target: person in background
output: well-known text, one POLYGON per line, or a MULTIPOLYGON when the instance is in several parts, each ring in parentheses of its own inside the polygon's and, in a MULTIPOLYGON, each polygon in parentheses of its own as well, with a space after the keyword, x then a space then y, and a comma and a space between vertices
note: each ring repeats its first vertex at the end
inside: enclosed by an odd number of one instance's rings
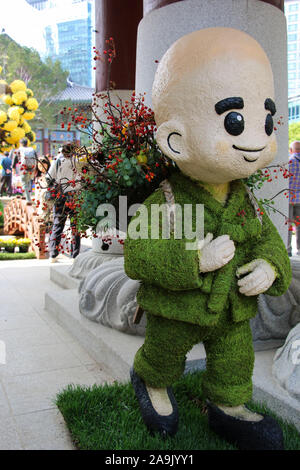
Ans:
MULTIPOLYGON (((300 222, 300 141, 294 141, 290 146, 290 150, 291 152, 289 160, 289 171, 291 175, 289 179, 289 218, 290 222, 297 220, 300 222)), ((300 225, 296 225, 296 232, 297 255, 300 255, 300 225)), ((289 256, 292 256, 292 246, 291 239, 292 233, 289 229, 288 234, 288 250, 289 256)))
POLYGON ((56 194, 53 210, 53 224, 50 236, 49 244, 50 260, 53 263, 57 261, 57 257, 59 253, 59 247, 67 218, 70 218, 72 234, 71 241, 71 254, 74 259, 80 253, 80 235, 77 231, 74 221, 74 211, 70 206, 74 198, 75 193, 80 187, 80 177, 77 172, 75 164, 74 153, 74 144, 70 143, 66 143, 62 148, 60 154, 52 161, 47 177, 49 189, 56 194))
POLYGON ((48 186, 47 177, 48 171, 50 167, 50 160, 46 155, 38 159, 35 180, 36 189, 35 194, 35 201, 37 208, 37 212, 40 217, 44 219, 45 222, 49 222, 50 217, 49 216, 50 208, 51 204, 49 200, 48 202, 45 197, 47 192, 48 186))
POLYGON ((36 152, 32 147, 28 146, 28 140, 24 137, 20 142, 21 145, 19 149, 20 156, 21 174, 21 179, 23 190, 25 194, 27 202, 31 202, 31 198, 32 184, 37 163, 37 156, 36 152))
POLYGON ((1 162, 2 168, 2 173, 0 183, 0 194, 2 197, 4 192, 6 192, 10 197, 12 194, 12 161, 10 157, 9 156, 9 152, 4 152, 4 157, 3 157, 1 162))

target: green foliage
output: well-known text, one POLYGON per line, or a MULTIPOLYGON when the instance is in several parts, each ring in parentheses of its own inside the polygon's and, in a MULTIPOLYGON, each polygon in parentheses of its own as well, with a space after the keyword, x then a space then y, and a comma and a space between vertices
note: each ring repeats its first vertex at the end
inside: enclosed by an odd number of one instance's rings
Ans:
MULTIPOLYGON (((78 449, 85 450, 222 450, 235 450, 235 447, 221 439, 209 429, 208 425, 204 399, 201 390, 201 372, 194 372, 183 376, 174 386, 174 391, 179 407, 180 417, 178 433, 172 438, 163 439, 158 435, 151 436, 144 425, 140 413, 138 403, 134 395, 133 389, 130 384, 118 384, 88 387, 70 386, 57 395, 56 404, 63 415, 71 434, 73 441, 78 449)), ((288 425, 261 406, 251 403, 249 407, 258 412, 266 412, 278 420, 283 430, 286 450, 300 450, 300 438, 298 432, 292 425, 288 425)))
POLYGON ((300 141, 300 122, 295 122, 297 123, 293 123, 289 124, 289 145, 294 141, 300 141))
POLYGON ((52 61, 49 57, 43 62, 39 54, 36 50, 21 46, 14 41, 5 33, 0 36, 0 64, 3 68, 2 73, 2 77, 9 83, 17 78, 24 81, 29 88, 34 90, 34 94, 39 103, 39 108, 37 111, 35 120, 31 123, 41 124, 48 127, 53 123, 61 105, 53 103, 52 98, 64 89, 68 72, 63 70, 59 61, 52 61))
POLYGON ((22 253, 8 253, 2 252, 4 253, 0 253, 0 261, 13 260, 36 259, 36 256, 34 252, 22 253))
MULTIPOLYGON (((107 216, 96 216, 97 208, 100 204, 112 203, 118 212, 118 197, 126 194, 128 207, 132 204, 139 202, 143 202, 156 188, 159 181, 166 177, 167 172, 166 167, 157 163, 162 161, 162 156, 156 145, 148 149, 147 156, 147 165, 142 163, 129 151, 123 151, 120 157, 112 157, 107 166, 106 177, 103 179, 95 175, 87 177, 77 200, 78 205, 77 210, 77 227, 79 231, 85 231, 89 228, 96 229, 97 223, 107 216), (153 175, 152 179, 146 179, 144 171, 147 166, 146 173, 151 172, 153 175), (117 165, 117 172, 115 169, 117 165)), ((104 138, 102 145, 102 152, 109 155, 109 136, 107 143, 104 138)))

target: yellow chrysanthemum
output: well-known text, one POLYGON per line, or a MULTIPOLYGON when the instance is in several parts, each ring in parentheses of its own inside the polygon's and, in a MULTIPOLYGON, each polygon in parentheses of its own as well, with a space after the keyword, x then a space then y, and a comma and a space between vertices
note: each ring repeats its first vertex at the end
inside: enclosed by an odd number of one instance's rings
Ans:
POLYGON ((19 110, 17 106, 14 106, 9 108, 7 113, 10 119, 16 121, 18 123, 19 123, 20 117, 19 110))
POLYGON ((25 120, 22 124, 22 128, 23 128, 26 134, 31 131, 31 127, 25 120))
POLYGON ((13 120, 9 120, 8 122, 3 125, 3 129, 10 132, 17 128, 17 122, 13 120))
POLYGON ((33 97, 34 95, 33 91, 31 89, 27 88, 26 91, 28 97, 33 97))
POLYGON ((27 89, 25 82, 24 82, 21 80, 14 80, 10 85, 10 87, 12 91, 12 93, 15 93, 19 91, 26 91, 26 87, 27 89))
POLYGON ((38 108, 39 104, 38 106, 38 101, 34 98, 29 98, 26 102, 25 104, 28 110, 33 111, 34 111, 38 108))
POLYGON ((3 94, 2 100, 4 103, 10 106, 14 103, 13 102, 11 95, 5 94, 4 96, 3 94))
POLYGON ((18 108, 20 108, 18 110, 20 115, 24 113, 25 109, 23 107, 19 106, 18 108))
POLYGON ((35 117, 35 113, 33 112, 27 111, 26 110, 22 116, 25 120, 30 120, 34 118, 35 117))
POLYGON ((7 116, 6 112, 0 110, 0 125, 7 121, 7 116))
POLYGON ((24 116, 20 116, 19 125, 20 126, 21 126, 26 122, 23 117, 24 116))
POLYGON ((9 144, 14 144, 15 142, 15 141, 12 137, 8 136, 7 135, 6 140, 9 144))
POLYGON ((13 130, 10 132, 10 136, 6 138, 6 141, 9 143, 13 144, 19 142, 24 136, 25 138, 25 132, 22 128, 18 127, 17 128, 13 130))
POLYGON ((13 101, 16 105, 20 105, 27 100, 27 95, 25 91, 20 90, 12 95, 12 99, 13 101))

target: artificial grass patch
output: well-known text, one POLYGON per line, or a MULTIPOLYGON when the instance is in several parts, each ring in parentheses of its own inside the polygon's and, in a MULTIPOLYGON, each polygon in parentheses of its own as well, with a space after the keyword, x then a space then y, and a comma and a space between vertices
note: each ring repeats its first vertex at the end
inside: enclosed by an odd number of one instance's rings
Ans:
MULTIPOLYGON (((136 398, 131 384, 118 384, 88 387, 69 386, 57 395, 56 403, 64 418, 71 434, 72 439, 77 448, 83 450, 235 450, 234 446, 219 438, 208 427, 205 402, 201 395, 201 372, 195 372, 184 375, 173 387, 179 408, 180 416, 179 428, 175 437, 163 440, 159 435, 151 436, 143 423, 136 398)), ((253 411, 266 412, 276 418, 281 425, 283 430, 286 450, 300 450, 300 437, 295 427, 287 424, 262 407, 252 403, 248 405, 253 411)))
POLYGON ((35 259, 36 257, 35 253, 34 252, 20 253, 9 253, 1 252, 0 255, 0 261, 3 260, 16 260, 31 259, 35 259))

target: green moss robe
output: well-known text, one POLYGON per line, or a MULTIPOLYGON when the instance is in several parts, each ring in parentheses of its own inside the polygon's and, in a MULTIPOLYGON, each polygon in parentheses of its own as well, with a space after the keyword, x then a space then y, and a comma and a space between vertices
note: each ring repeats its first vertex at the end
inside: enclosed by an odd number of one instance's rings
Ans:
MULTIPOLYGON (((214 238, 226 234, 233 240, 236 248, 234 258, 227 264, 214 272, 206 273, 199 273, 198 250, 185 250, 185 244, 191 240, 173 238, 151 240, 151 217, 148 217, 148 239, 132 239, 128 234, 125 244, 125 271, 130 278, 142 281, 137 297, 138 304, 147 312, 170 319, 183 321, 202 326, 214 326, 223 312, 229 310, 232 322, 241 322, 255 316, 257 312, 257 296, 248 297, 239 293, 236 274, 237 268, 255 259, 261 258, 267 261, 276 269, 277 275, 276 280, 265 294, 279 296, 285 292, 291 281, 291 270, 289 258, 283 241, 269 218, 264 213, 261 223, 250 200, 243 182, 238 180, 231 183, 230 194, 224 207, 206 190, 177 171, 169 179, 177 205, 204 204, 204 234, 212 233, 214 238)), ((144 203, 150 214, 151 204, 166 204, 163 190, 157 189, 144 203)), ((193 228, 197 227, 193 218, 193 228)))

